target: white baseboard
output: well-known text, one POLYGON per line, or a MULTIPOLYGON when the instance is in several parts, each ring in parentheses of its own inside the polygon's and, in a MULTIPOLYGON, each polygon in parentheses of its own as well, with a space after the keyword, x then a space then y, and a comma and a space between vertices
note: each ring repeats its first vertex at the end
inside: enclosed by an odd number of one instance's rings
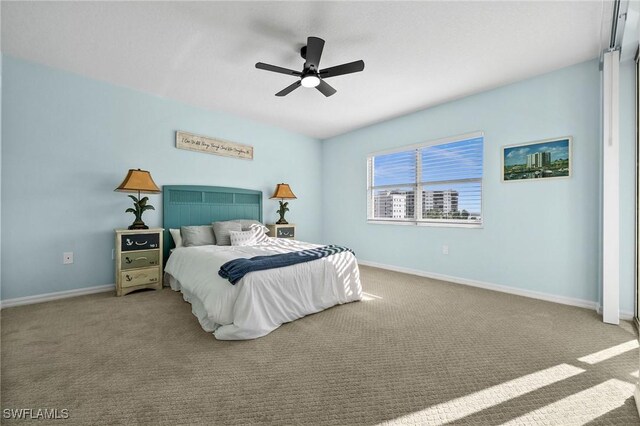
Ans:
MULTIPOLYGON (((561 296, 540 292, 528 290, 463 278, 455 277, 442 274, 434 273, 408 268, 389 265, 363 260, 358 260, 359 265, 369 266, 434 279, 501 292, 557 303, 573 306, 597 310, 598 306, 597 302, 580 299, 561 296)), ((621 319, 629 319, 633 318, 633 313, 621 312, 621 319), (630 314, 629 318, 625 317, 630 314)))
MULTIPOLYGON (((620 311, 619 314, 619 318, 623 320, 633 320, 634 318, 634 314, 633 312, 625 311, 620 311)), ((596 309, 596 310, 598 314, 602 314, 602 305, 598 305, 596 309)))
POLYGON ((111 291, 115 291, 115 284, 108 284, 97 286, 84 288, 44 294, 9 299, 0 301, 0 309, 16 306, 32 304, 73 297, 91 294, 111 291))

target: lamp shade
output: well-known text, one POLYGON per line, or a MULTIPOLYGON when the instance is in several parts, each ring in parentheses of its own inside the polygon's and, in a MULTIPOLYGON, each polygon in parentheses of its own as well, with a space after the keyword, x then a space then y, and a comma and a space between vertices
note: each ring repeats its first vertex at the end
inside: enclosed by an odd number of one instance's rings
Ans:
POLYGON ((288 184, 283 183, 279 183, 281 184, 278 184, 272 197, 269 198, 273 199, 295 199, 297 198, 292 191, 288 184))
POLYGON ((122 183, 114 191, 127 192, 154 193, 161 192, 153 180, 149 172, 145 170, 137 169, 130 169, 122 183))

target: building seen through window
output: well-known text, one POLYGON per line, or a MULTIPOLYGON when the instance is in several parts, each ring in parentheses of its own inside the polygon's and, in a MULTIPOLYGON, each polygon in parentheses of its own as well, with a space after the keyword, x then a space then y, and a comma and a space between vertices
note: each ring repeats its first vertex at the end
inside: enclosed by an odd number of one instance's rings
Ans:
MULTIPOLYGON (((369 196, 368 219, 395 222, 439 222, 479 224, 482 220, 482 186, 483 140, 482 135, 471 138, 417 146, 395 152, 372 155, 368 158, 369 166, 368 186, 369 196)), ((529 161, 542 163, 549 160, 543 153, 533 157, 529 161)))

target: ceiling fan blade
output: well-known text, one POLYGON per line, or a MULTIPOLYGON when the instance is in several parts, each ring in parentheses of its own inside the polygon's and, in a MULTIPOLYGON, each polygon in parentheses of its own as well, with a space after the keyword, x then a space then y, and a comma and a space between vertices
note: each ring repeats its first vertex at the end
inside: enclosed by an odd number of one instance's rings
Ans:
POLYGON ((317 37, 308 37, 306 49, 306 61, 304 65, 305 69, 312 67, 316 70, 318 70, 320 59, 322 54, 325 41, 317 37))
POLYGON ((294 83, 288 86, 284 89, 274 95, 280 97, 285 96, 294 90, 301 86, 301 81, 299 80, 294 83))
POLYGON ((364 61, 361 60, 332 67, 319 71, 320 78, 327 78, 352 73, 359 72, 364 69, 364 61))
POLYGON ((319 91, 327 97, 328 97, 336 93, 336 89, 335 89, 327 83, 322 80, 320 80, 320 84, 315 88, 319 91))
POLYGON ((268 64, 260 62, 259 62, 254 66, 259 69, 260 69, 279 73, 296 76, 301 76, 302 74, 303 73, 293 70, 289 69, 268 64))

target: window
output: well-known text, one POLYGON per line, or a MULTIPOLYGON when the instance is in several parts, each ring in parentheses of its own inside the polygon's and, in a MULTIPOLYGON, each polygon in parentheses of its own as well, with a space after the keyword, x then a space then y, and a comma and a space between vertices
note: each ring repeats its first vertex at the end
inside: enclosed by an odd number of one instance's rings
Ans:
POLYGON ((368 159, 368 220, 374 222, 383 222, 417 224, 440 224, 480 226, 482 222, 483 135, 479 133, 446 139, 370 155, 368 159))

